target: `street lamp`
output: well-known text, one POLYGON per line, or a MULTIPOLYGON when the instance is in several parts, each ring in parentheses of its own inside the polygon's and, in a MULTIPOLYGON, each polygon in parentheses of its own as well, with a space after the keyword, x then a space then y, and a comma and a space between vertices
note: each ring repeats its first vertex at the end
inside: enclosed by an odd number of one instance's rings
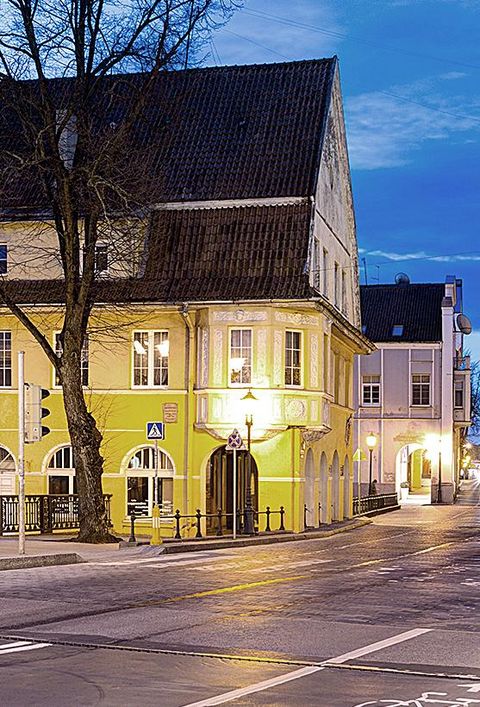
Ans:
POLYGON ((247 448, 248 452, 247 465, 246 492, 245 497, 245 507, 244 530, 245 534, 254 535, 254 510, 252 506, 251 484, 252 480, 251 465, 251 430, 253 423, 253 410, 258 399, 254 395, 249 388, 247 394, 240 400, 244 404, 245 412, 245 424, 247 428, 247 448))
POLYGON ((377 436, 372 432, 366 436, 366 442, 369 452, 369 484, 368 495, 371 496, 373 492, 372 468, 373 464, 373 451, 376 446, 377 442, 377 436))

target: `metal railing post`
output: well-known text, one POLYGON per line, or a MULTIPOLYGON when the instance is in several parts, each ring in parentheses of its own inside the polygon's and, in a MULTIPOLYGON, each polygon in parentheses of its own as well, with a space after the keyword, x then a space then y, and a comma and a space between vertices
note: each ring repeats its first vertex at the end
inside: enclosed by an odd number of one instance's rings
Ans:
POLYGON ((216 534, 217 536, 221 536, 223 535, 222 528, 222 509, 219 508, 217 511, 217 530, 216 534))
POLYGON ((201 521, 202 515, 200 509, 197 509, 196 514, 196 525, 197 529, 195 537, 198 538, 202 538, 201 527, 201 521))
POLYGON ((180 511, 178 508, 175 513, 176 530, 175 535, 175 539, 181 539, 180 522, 181 516, 180 511))
POLYGON ((135 518, 136 518, 134 510, 133 509, 130 515, 130 532, 129 543, 136 543, 135 532, 135 518))
POLYGON ((279 530, 281 531, 285 531, 284 520, 285 511, 283 506, 280 506, 280 525, 279 530))
POLYGON ((265 532, 271 532, 270 521, 270 515, 271 511, 270 510, 270 506, 267 506, 266 509, 266 519, 265 532))

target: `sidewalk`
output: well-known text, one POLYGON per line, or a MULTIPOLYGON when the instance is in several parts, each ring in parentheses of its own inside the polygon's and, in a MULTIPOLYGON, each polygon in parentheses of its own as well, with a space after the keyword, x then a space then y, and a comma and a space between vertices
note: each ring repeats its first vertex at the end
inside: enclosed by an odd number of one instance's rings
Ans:
POLYGON ((0 537, 0 570, 17 569, 55 565, 74 564, 101 560, 126 560, 146 554, 165 554, 192 552, 255 545, 263 545, 323 538, 358 528, 372 522, 369 518, 359 517, 319 529, 314 529, 299 533, 290 532, 263 534, 252 537, 241 536, 234 540, 230 537, 210 537, 203 539, 182 541, 167 539, 161 546, 153 547, 146 541, 139 540, 138 545, 129 545, 126 539, 119 543, 96 545, 77 543, 63 535, 27 536, 25 545, 26 555, 18 555, 18 537, 0 537))

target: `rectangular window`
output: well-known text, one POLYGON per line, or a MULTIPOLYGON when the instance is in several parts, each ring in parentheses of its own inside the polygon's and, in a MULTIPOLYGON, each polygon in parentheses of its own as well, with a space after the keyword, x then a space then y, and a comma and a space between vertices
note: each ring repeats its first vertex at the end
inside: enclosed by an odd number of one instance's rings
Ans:
POLYGON ((455 381, 454 388, 454 408, 464 408, 464 385, 462 380, 459 381, 455 381))
POLYGON ((6 274, 8 269, 8 246, 5 244, 0 244, 0 274, 6 274))
POLYGON ((380 405, 380 375, 365 375, 362 379, 362 405, 380 405))
POLYGON ((108 248, 107 244, 101 243, 97 243, 95 247, 95 270, 96 274, 103 274, 108 272, 108 248))
POLYGON ((230 359, 229 363, 230 377, 230 384, 235 385, 246 385, 251 384, 252 376, 252 329, 232 329, 230 332, 230 359))
POLYGON ((324 247, 323 252, 322 267, 323 289, 323 295, 328 298, 328 252, 324 247))
POLYGON ((140 331, 134 332, 133 345, 133 385, 141 387, 160 387, 168 385, 169 347, 169 340, 168 331, 140 331))
POLYGON ((430 374, 412 374, 412 406, 430 406, 430 374))
POLYGON ((346 274, 345 270, 342 270, 342 285, 341 304, 342 312, 345 313, 347 312, 347 287, 346 274))
POLYGON ((334 267, 334 304, 338 309, 340 304, 339 299, 339 267, 338 263, 335 262, 334 267))
MULTIPOLYGON (((133 511, 137 517, 149 517, 152 513, 154 498, 154 490, 155 478, 151 476, 132 476, 127 478, 127 515, 131 515, 133 511)), ((157 478, 158 490, 158 502, 160 510, 160 514, 164 516, 171 516, 173 513, 173 478, 157 478)))
POLYGON ((11 332, 4 331, 0 331, 0 387, 11 387, 12 383, 12 363, 11 340, 11 332))
POLYGON ((321 269, 320 254, 320 244, 317 238, 314 238, 313 243, 312 268, 312 283, 314 288, 320 291, 320 273, 321 269))
MULTIPOLYGON (((82 385, 86 387, 89 385, 89 347, 88 334, 85 338, 81 353, 81 369, 82 385)), ((61 337, 60 331, 55 334, 55 351, 58 356, 62 356, 63 350, 60 337, 61 337)), ((55 370, 54 377, 54 385, 59 388, 60 385, 60 381, 57 373, 55 370)))
POLYGON ((285 346, 285 386, 300 386, 302 382, 301 379, 302 375, 301 364, 301 332, 293 331, 286 331, 285 346))

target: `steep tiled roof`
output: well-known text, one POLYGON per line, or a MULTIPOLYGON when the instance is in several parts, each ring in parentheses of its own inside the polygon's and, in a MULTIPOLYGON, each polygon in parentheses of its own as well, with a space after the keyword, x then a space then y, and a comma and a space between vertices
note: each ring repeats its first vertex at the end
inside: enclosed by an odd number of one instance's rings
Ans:
POLYGON ((366 336, 374 342, 392 342, 396 341, 411 342, 437 342, 442 340, 442 318, 441 305, 445 292, 445 285, 436 284, 406 284, 361 286, 361 302, 362 322, 366 336), (393 325, 403 326, 403 333, 397 337, 393 335, 393 325))
MULTIPOLYGON (((306 299, 312 295, 305 270, 308 254, 311 211, 311 205, 307 199, 302 202, 278 206, 256 206, 208 209, 168 209, 154 212, 149 240, 150 246, 143 274, 139 278, 110 281, 99 281, 96 286, 95 300, 101 302, 130 302, 157 301, 161 303, 259 299, 306 299)), ((64 281, 9 281, 8 292, 18 303, 60 303, 64 301, 64 281)))
MULTIPOLYGON (((327 114, 336 62, 334 58, 290 63, 223 67, 161 73, 156 80, 141 120, 131 135, 128 160, 133 167, 135 156, 148 162, 149 200, 155 202, 212 200, 313 195, 325 120, 327 114)), ((97 97, 92 108, 97 114, 101 130, 119 125, 129 104, 138 94, 145 79, 141 74, 106 77, 102 95, 97 97)), ((9 182, 11 189, 0 195, 0 208, 45 208, 49 205, 30 171, 19 178, 12 176, 9 182)), ((0 151, 21 139, 10 111, 2 110, 0 114, 0 151)), ((51 81, 53 93, 61 95, 69 90, 68 78, 51 81)))

